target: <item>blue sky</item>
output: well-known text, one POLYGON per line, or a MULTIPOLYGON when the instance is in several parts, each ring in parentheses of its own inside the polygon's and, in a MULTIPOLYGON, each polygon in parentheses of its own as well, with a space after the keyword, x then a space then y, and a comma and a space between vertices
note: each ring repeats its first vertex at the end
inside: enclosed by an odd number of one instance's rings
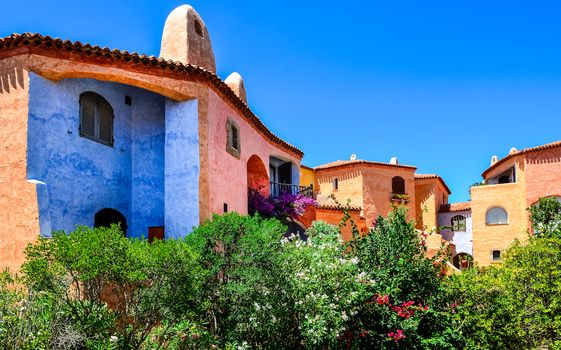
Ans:
MULTIPOLYGON (((223 79, 235 70, 244 77, 250 106, 275 133, 305 151, 304 164, 313 166, 339 159, 347 159, 353 152, 361 159, 385 161, 396 155, 401 163, 418 166, 418 173, 439 173, 453 190, 452 201, 468 200, 468 186, 481 179, 480 174, 488 166, 492 155, 505 156, 511 147, 524 148, 561 139, 561 2, 557 1, 355 1, 340 2, 312 1, 193 1, 189 2, 201 14, 209 30, 216 57, 218 73, 223 79)), ((28 1, 10 2, 10 15, 0 20, 0 36, 29 31, 116 48, 158 55, 164 19, 181 1, 28 1)))

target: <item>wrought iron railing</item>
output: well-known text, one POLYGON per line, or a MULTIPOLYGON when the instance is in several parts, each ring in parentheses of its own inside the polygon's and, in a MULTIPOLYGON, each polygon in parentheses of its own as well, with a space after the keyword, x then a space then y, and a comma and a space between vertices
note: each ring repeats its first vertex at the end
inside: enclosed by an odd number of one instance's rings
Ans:
POLYGON ((277 197, 283 194, 289 193, 294 195, 299 194, 306 196, 306 197, 313 198, 313 185, 307 186, 303 186, 292 184, 280 183, 274 182, 270 182, 270 197, 277 197))

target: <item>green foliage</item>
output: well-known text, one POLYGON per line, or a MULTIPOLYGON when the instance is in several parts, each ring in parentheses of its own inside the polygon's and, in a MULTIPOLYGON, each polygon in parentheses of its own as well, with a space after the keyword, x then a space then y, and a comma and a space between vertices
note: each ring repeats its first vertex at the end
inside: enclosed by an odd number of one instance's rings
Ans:
POLYGON ((407 221, 406 208, 397 208, 386 218, 378 217, 375 228, 366 235, 355 234, 355 240, 349 244, 356 252, 360 267, 366 274, 364 278, 372 283, 367 284, 369 299, 365 300, 354 324, 352 338, 357 348, 386 348, 403 347, 411 349, 451 349, 458 348, 461 341, 450 327, 449 309, 445 290, 442 286, 443 272, 445 268, 444 251, 432 258, 427 257, 424 236, 415 229, 414 222, 407 221))
POLYGON ((508 251, 501 266, 493 267, 478 271, 474 269, 466 271, 449 279, 449 289, 457 304, 455 320, 458 330, 466 337, 470 349, 561 349, 561 238, 532 238, 524 245, 517 241, 508 251))
POLYGON ((50 315, 52 323, 59 326, 51 330, 50 342, 60 348, 86 347, 95 348, 107 343, 111 336, 116 337, 115 344, 122 349, 138 349, 153 329, 164 321, 173 326, 184 318, 195 314, 200 273, 195 257, 184 241, 167 240, 150 244, 146 241, 126 239, 116 226, 92 229, 81 227, 67 235, 63 232, 54 233, 52 238, 39 238, 39 242, 26 248, 27 260, 23 266, 24 280, 32 295, 38 293, 46 295, 57 302, 57 313, 50 315), (114 306, 110 309, 107 302, 114 306))
POLYGON ((201 317, 208 326, 211 333, 218 336, 223 346, 228 342, 243 340, 258 346, 277 343, 280 348, 286 340, 284 328, 290 326, 280 322, 281 315, 288 306, 285 298, 279 291, 281 275, 277 274, 281 248, 281 239, 287 228, 276 219, 262 219, 258 216, 242 216, 236 213, 230 213, 222 216, 215 215, 212 220, 204 223, 188 236, 187 240, 199 256, 199 263, 205 270, 205 274, 201 297, 202 312, 201 317))
POLYGON ((530 213, 530 219, 532 223, 532 227, 536 236, 552 238, 552 237, 561 238, 561 203, 556 197, 546 197, 540 199, 535 205, 528 209, 530 213))
POLYGON ((351 254, 347 253, 339 232, 337 228, 322 222, 317 222, 307 231, 308 239, 304 241, 294 236, 283 240, 284 249, 281 267, 279 273, 284 273, 286 282, 284 288, 291 299, 292 313, 290 320, 299 341, 294 344, 306 349, 335 349, 342 346, 341 338, 349 331, 348 326, 359 310, 366 295, 365 284, 370 283, 361 272, 358 266, 358 259, 351 254))

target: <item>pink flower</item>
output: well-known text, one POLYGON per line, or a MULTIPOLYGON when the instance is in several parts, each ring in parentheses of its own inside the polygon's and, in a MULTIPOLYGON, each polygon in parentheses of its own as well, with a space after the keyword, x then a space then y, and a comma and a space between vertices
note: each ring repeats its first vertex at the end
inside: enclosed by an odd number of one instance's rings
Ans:
POLYGON ((400 340, 406 338, 406 337, 403 330, 399 329, 394 332, 390 332, 386 335, 397 343, 400 340))

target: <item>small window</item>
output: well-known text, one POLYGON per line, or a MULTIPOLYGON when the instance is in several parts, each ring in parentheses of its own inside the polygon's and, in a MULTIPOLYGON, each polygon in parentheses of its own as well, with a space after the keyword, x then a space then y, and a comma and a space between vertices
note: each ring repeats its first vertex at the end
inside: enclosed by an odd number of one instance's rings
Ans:
POLYGON ((334 178, 333 183, 333 190, 338 190, 338 178, 334 178))
POLYGON ((113 124, 114 116, 112 106, 100 95, 93 92, 86 92, 80 95, 80 135, 107 145, 112 146, 113 144, 113 124))
POLYGON ((492 260, 495 261, 499 261, 501 258, 501 251, 499 250, 493 250, 492 253, 492 260))
POLYGON ((452 216, 451 222, 452 230, 455 232, 465 232, 466 230, 466 217, 462 215, 457 215, 453 217, 452 216))
POLYGON ((227 140, 226 149, 229 153, 238 158, 240 157, 241 146, 240 133, 239 128, 235 121, 231 119, 228 119, 227 124, 227 140))
POLYGON ((510 177, 505 175, 506 176, 501 176, 498 181, 499 184, 504 184, 512 182, 510 181, 510 177))
POLYGON ((488 210, 486 214, 486 225, 501 224, 508 224, 508 216, 507 212, 503 208, 497 207, 493 207, 488 210))
POLYGON ((196 18, 194 21, 194 27, 195 33, 202 37, 204 37, 201 23, 196 18))
POLYGON ((405 194, 405 183, 404 179, 398 176, 397 176, 392 179, 392 193, 395 194, 405 194))

